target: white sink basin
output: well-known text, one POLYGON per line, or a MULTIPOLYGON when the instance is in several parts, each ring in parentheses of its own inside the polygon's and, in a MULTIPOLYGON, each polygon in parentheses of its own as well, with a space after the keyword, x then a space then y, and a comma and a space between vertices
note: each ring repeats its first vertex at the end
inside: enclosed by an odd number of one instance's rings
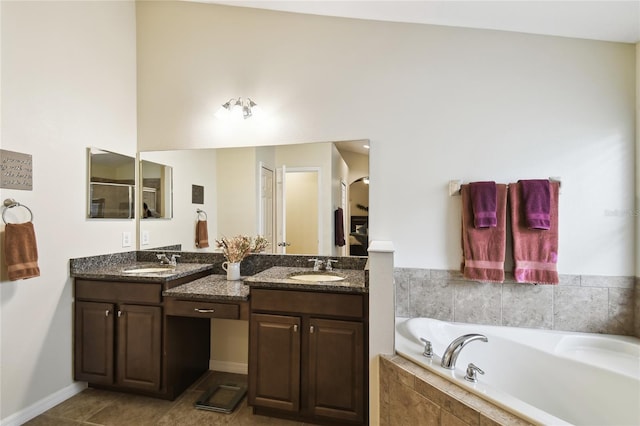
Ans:
POLYGON ((335 275, 323 274, 302 274, 298 275, 294 275, 289 278, 293 279, 308 282, 330 282, 341 281, 345 278, 340 276, 335 275))
POLYGON ((170 272, 174 271, 174 268, 160 267, 148 267, 146 268, 137 268, 125 270, 121 271, 124 273, 138 273, 142 274, 147 273, 155 273, 170 272))

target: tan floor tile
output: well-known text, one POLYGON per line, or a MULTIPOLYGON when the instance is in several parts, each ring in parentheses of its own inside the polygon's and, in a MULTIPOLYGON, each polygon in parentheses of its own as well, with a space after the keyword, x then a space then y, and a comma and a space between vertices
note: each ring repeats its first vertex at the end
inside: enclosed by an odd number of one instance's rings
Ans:
POLYGON ((89 424, 69 419, 55 417, 47 414, 42 415, 38 416, 24 424, 24 426, 74 426, 87 425, 89 424))
POLYGON ((246 398, 239 406, 233 416, 229 424, 235 426, 261 426, 265 425, 270 426, 270 425, 277 426, 302 426, 301 422, 292 421, 258 415, 254 415, 251 407, 247 405, 246 398))
POLYGON ((153 398, 134 395, 114 393, 117 397, 112 404, 110 404, 91 417, 86 421, 107 426, 154 426, 168 412, 175 402, 153 398))
POLYGON ((117 400, 118 394, 112 392, 88 388, 47 411, 46 414, 56 417, 80 421, 84 421, 112 403, 117 400))

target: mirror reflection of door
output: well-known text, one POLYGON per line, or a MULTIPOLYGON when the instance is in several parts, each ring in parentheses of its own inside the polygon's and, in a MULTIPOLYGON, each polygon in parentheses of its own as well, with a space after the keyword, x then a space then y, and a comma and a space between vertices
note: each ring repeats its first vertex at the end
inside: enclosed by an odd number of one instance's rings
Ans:
POLYGON ((319 170, 314 168, 289 168, 285 166, 282 170, 282 183, 279 187, 278 201, 281 206, 278 235, 278 245, 281 253, 292 254, 317 255, 319 251, 320 240, 319 221, 319 170))
POLYGON ((274 194, 275 190, 274 181, 274 171, 262 164, 260 166, 260 207, 259 211, 260 219, 260 225, 259 233, 271 243, 265 252, 275 253, 276 251, 277 244, 275 240, 275 214, 274 194))

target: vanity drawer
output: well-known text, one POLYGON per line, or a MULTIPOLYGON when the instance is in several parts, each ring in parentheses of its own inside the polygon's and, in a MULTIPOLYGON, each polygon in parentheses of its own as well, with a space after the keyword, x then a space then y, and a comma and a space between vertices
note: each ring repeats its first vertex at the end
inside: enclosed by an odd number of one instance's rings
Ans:
POLYGON ((259 311, 286 312, 292 312, 304 314, 333 316, 340 317, 362 318, 365 312, 363 295, 357 294, 345 294, 314 292, 291 291, 283 290, 259 289, 255 288, 251 290, 251 309, 259 311))
POLYGON ((75 284, 75 299, 81 299, 121 303, 149 303, 158 304, 162 302, 162 289, 161 284, 121 282, 76 279, 75 284))
POLYGON ((240 319, 240 309, 238 304, 209 302, 188 300, 180 300, 168 297, 165 300, 165 311, 166 315, 211 318, 240 319))

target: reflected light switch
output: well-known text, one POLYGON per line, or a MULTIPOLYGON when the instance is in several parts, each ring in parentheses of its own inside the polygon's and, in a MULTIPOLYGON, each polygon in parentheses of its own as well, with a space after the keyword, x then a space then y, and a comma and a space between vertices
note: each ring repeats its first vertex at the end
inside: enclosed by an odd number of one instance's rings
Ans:
POLYGON ((132 244, 131 232, 126 231, 122 233, 122 247, 130 247, 132 244))
POLYGON ((142 231, 141 236, 141 245, 149 245, 150 236, 149 235, 149 231, 142 231))

